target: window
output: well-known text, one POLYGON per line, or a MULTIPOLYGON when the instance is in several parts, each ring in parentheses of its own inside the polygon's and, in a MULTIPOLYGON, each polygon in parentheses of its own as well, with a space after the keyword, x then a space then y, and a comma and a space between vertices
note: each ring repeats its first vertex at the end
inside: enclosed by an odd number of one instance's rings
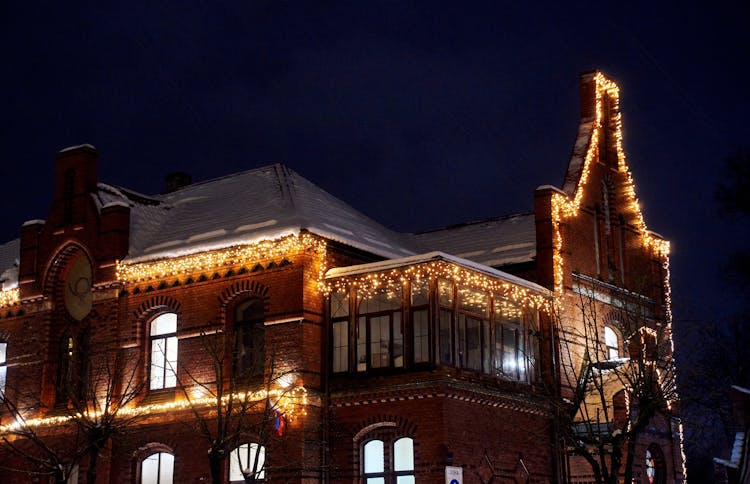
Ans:
POLYGON ((265 337, 263 300, 259 298, 251 298, 238 305, 235 311, 234 342, 233 362, 235 374, 239 376, 262 377, 264 373, 265 353, 264 337, 265 337))
POLYGON ((333 350, 333 372, 345 372, 349 370, 349 362, 348 358, 349 352, 349 296, 348 292, 342 291, 337 291, 331 294, 331 315, 333 350))
POLYGON ((265 477, 265 447, 256 443, 246 443, 241 445, 230 453, 229 479, 231 483, 242 483, 246 482, 246 477, 250 477, 255 480, 263 480, 265 477))
POLYGON ((173 484, 174 455, 164 452, 160 452, 149 455, 141 463, 141 484, 173 484))
POLYGON ((5 392, 7 372, 7 342, 0 342, 0 399, 4 398, 5 392))
POLYGON ((489 298, 487 294, 483 292, 461 287, 458 292, 458 345, 459 367, 489 373, 490 364, 489 335, 489 323, 488 316, 489 298))
POLYGON ((604 331, 604 335, 606 350, 606 355, 607 359, 611 360, 619 358, 619 343, 617 334, 613 328, 609 326, 605 326, 604 331))
POLYGON ((382 440, 370 440, 362 447, 362 476, 366 484, 411 484, 415 483, 414 468, 413 438, 404 437, 393 441, 391 446, 382 440))
POLYGON ((177 349, 178 345, 177 334, 177 315, 173 313, 164 313, 152 320, 150 327, 150 345, 151 351, 150 374, 150 389, 155 390, 175 387, 177 383, 177 349))
POLYGON ((453 318, 454 286, 451 281, 440 279, 438 282, 438 294, 439 310, 438 345, 439 363, 446 365, 453 365, 454 358, 453 325, 453 318))
POLYGON ((57 380, 56 403, 60 405, 66 404, 72 399, 81 399, 85 393, 88 380, 88 365, 85 358, 88 353, 88 334, 84 333, 77 337, 66 331, 60 339, 60 348, 57 380))
POLYGON ((523 334, 522 330, 523 312, 518 304, 497 294, 494 298, 493 329, 494 335, 494 371, 496 376, 504 376, 513 380, 526 380, 526 366, 523 334))
POLYGON ((361 300, 356 329, 357 353, 357 371, 397 367, 403 367, 403 335, 401 317, 401 288, 389 288, 377 292, 361 300))
POLYGON ((429 345, 429 283, 425 280, 415 281, 411 283, 411 317, 412 339, 412 361, 416 364, 430 362, 429 345))
POLYGON ((666 481, 666 465, 663 453, 657 444, 651 444, 646 451, 645 458, 645 466, 646 482, 649 484, 664 484, 666 481))

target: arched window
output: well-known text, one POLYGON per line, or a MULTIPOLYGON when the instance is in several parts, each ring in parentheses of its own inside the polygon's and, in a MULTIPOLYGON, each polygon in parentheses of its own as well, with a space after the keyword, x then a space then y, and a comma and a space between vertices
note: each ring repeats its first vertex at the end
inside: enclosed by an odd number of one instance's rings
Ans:
POLYGON ((174 456, 166 452, 158 452, 150 455, 141 461, 140 475, 141 477, 140 484, 173 484, 174 456))
POLYGON ((387 483, 410 484, 415 483, 414 470, 414 462, 413 439, 407 437, 403 437, 386 443, 382 440, 371 440, 365 443, 362 449, 362 476, 366 484, 383 484, 387 483))
POLYGON ((177 315, 173 313, 164 313, 152 320, 150 326, 150 380, 149 389, 154 390, 176 387, 177 382, 177 351, 178 347, 177 332, 177 315))
POLYGON ((246 483, 249 476, 252 481, 265 480, 265 447, 256 443, 245 443, 236 448, 230 454, 229 459, 229 479, 231 483, 246 483))
POLYGON ((663 453, 657 444, 651 444, 646 451, 645 458, 645 466, 646 482, 649 484, 664 484, 666 481, 666 466, 663 453))
POLYGON ((236 376, 262 377, 264 373, 265 353, 264 311, 263 300, 259 298, 251 298, 237 305, 235 310, 234 341, 233 362, 236 376))
POLYGON ((611 360, 619 358, 619 339, 617 334, 614 329, 609 326, 605 326, 604 331, 604 335, 606 350, 606 355, 607 359, 611 360))

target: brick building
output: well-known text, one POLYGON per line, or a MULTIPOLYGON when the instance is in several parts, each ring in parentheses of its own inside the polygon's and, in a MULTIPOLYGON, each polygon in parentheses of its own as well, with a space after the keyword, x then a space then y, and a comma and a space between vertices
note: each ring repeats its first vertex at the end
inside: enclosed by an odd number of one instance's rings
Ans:
MULTIPOLYGON (((212 475, 221 482, 443 482, 448 474, 464 482, 588 482, 592 474, 574 444, 569 429, 595 428, 603 435, 632 420, 634 400, 612 376, 646 352, 646 339, 670 343, 668 243, 645 227, 622 150, 617 86, 598 72, 581 77, 581 123, 562 188, 538 187, 531 212, 416 234, 396 234, 279 164, 194 184, 184 177, 172 177, 168 193, 147 196, 97 180, 98 152, 88 144, 60 151, 56 164, 55 195, 47 219, 25 222, 17 239, 0 246, 0 382, 4 395, 0 459, 8 469, 2 482, 83 481, 86 474, 97 482, 157 483, 210 481, 212 475), (582 410, 561 424, 561 408, 577 402, 578 369, 586 367, 586 375, 607 380, 606 403, 589 402, 600 415, 595 422, 582 410), (601 311, 595 338, 582 338, 587 319, 582 300, 601 311), (643 308, 637 333, 612 315, 635 307, 643 308)), ((678 419, 660 415, 648 419, 629 453, 637 482, 680 482, 684 479, 678 419)), ((670 347, 650 361, 670 361, 670 347)))

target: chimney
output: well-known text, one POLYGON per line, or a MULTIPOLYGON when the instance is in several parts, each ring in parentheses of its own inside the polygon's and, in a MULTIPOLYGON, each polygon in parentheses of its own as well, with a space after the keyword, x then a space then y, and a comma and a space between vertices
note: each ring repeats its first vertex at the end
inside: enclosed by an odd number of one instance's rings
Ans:
POLYGON ((191 184, 192 182, 192 177, 188 173, 182 172, 174 172, 166 175, 166 193, 170 193, 178 190, 191 184))
POLYGON ((83 194, 97 192, 98 172, 98 152, 94 146, 86 144, 61 149, 58 153, 56 161, 55 199, 59 200, 83 194))

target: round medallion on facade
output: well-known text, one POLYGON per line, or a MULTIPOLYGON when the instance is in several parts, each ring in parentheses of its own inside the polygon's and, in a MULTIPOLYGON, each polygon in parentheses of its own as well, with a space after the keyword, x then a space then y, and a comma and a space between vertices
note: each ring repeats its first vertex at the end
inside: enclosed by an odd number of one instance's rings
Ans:
POLYGON ((92 309, 93 298, 92 293, 92 268, 87 256, 81 255, 75 259, 69 267, 66 273, 64 283, 64 300, 65 306, 70 316, 79 321, 86 317, 92 309))

